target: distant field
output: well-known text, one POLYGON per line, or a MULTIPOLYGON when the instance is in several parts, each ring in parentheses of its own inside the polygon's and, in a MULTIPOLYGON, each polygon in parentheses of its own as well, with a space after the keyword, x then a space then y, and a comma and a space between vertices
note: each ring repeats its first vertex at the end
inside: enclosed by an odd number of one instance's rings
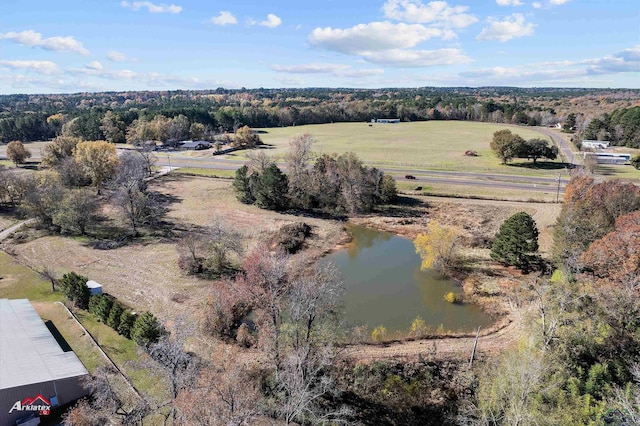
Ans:
POLYGON ((383 165, 391 165, 446 170, 452 170, 523 175, 557 175, 558 170, 541 170, 519 167, 503 166, 491 151, 489 145, 495 131, 508 128, 526 139, 535 138, 551 139, 528 128, 500 124, 454 121, 428 121, 422 122, 391 124, 374 124, 370 127, 368 123, 341 123, 260 129, 265 132, 261 136, 264 142, 275 147, 270 153, 283 157, 289 142, 292 137, 306 133, 313 135, 316 141, 314 151, 321 153, 345 152, 352 151, 366 161, 383 165), (467 150, 478 151, 479 157, 468 157, 463 154, 467 150))

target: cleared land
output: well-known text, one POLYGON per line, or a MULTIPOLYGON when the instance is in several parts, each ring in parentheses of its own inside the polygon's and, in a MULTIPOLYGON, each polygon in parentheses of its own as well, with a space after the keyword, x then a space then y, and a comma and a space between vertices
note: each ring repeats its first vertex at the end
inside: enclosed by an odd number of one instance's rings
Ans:
MULTIPOLYGON (((164 320, 183 314, 196 316, 209 290, 211 281, 185 275, 178 267, 177 238, 149 238, 112 250, 101 250, 93 248, 82 239, 59 236, 46 236, 26 243, 11 245, 20 262, 37 269, 49 264, 60 274, 71 271, 75 271, 101 283, 105 291, 117 297, 138 311, 150 310, 164 320)), ((320 253, 333 247, 338 239, 342 237, 342 225, 338 222, 277 213, 241 204, 235 197, 229 180, 170 175, 157 179, 150 184, 150 189, 166 195, 173 200, 168 207, 166 219, 172 229, 185 229, 189 226, 207 226, 215 216, 221 219, 242 233, 246 251, 259 242, 265 241, 272 232, 278 230, 282 225, 296 221, 304 221, 313 226, 314 237, 309 240, 310 250, 320 253)))
POLYGON ((518 175, 550 175, 557 176, 557 170, 533 169, 526 167, 503 166, 491 151, 489 145, 495 131, 507 128, 526 139, 535 138, 551 139, 529 128, 501 124, 452 121, 428 121, 422 122, 391 124, 340 123, 261 129, 263 142, 274 147, 268 152, 280 157, 284 156, 291 138, 306 133, 313 135, 316 141, 314 148, 317 153, 354 152, 365 161, 382 165, 391 165, 445 170, 511 174, 518 175), (465 150, 473 150, 478 151, 479 157, 469 157, 464 155, 465 150))

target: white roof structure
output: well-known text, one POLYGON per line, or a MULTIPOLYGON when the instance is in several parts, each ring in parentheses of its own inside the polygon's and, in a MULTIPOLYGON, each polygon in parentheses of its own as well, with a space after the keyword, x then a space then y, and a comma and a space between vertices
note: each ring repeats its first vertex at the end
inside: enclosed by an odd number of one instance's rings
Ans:
POLYGON ((86 282, 86 285, 89 289, 102 288, 102 285, 92 280, 90 280, 86 282))
POLYGON ((73 351, 64 352, 31 304, 27 299, 0 299, 0 389, 4 389, 31 384, 45 382, 79 376, 89 373, 73 351))

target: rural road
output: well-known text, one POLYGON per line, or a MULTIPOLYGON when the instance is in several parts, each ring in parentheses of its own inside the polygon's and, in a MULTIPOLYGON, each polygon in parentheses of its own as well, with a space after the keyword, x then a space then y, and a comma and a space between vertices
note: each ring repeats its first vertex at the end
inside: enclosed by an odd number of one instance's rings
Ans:
POLYGON ((13 233, 17 231, 24 226, 25 226, 35 221, 35 219, 30 219, 23 221, 10 227, 1 232, 0 233, 0 241, 1 241, 8 237, 13 233))
MULTIPOLYGON (((553 192, 557 190, 558 179, 554 178, 521 176, 464 172, 440 171, 413 169, 405 169, 393 167, 377 166, 382 170, 388 173, 401 175, 396 179, 411 182, 415 182, 418 187, 420 183, 457 185, 533 191, 548 192, 553 192), (403 175, 413 175, 415 180, 402 179, 403 175)), ((170 161, 172 167, 231 170, 235 170, 247 162, 242 160, 229 160, 200 158, 200 159, 191 158, 187 159, 173 157, 170 161)), ((160 156, 155 164, 165 167, 169 165, 169 161, 160 156)), ((564 187, 569 179, 560 179, 560 193, 564 193, 564 187)))
POLYGON ((576 156, 574 152, 567 141, 560 135, 556 132, 547 128, 543 127, 535 127, 535 130, 548 136, 551 137, 558 147, 561 154, 564 158, 566 163, 576 166, 580 165, 576 156))

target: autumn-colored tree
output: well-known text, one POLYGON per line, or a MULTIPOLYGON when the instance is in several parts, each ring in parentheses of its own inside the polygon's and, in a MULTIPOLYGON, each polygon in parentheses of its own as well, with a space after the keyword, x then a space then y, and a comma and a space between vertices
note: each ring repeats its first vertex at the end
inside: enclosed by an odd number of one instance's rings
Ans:
POLYGON ((582 256, 581 259, 585 267, 593 273, 595 277, 607 284, 612 284, 640 291, 640 210, 617 218, 615 225, 615 229, 600 239, 593 242, 582 256))
POLYGON ((421 267, 422 270, 434 268, 442 272, 446 272, 448 268, 454 265, 457 259, 457 254, 458 244, 460 240, 460 233, 453 227, 442 225, 437 220, 431 220, 427 226, 427 232, 424 234, 419 234, 414 241, 416 251, 420 256, 422 260, 421 267))
POLYGON ((49 167, 59 166, 66 158, 73 156, 73 152, 80 140, 79 138, 64 136, 58 136, 50 143, 43 148, 42 159, 43 164, 49 167))
POLYGON ((103 182, 115 174, 119 161, 115 145, 111 143, 102 141, 94 142, 81 142, 77 144, 74 154, 77 161, 91 178, 93 186, 99 189, 103 182))
POLYGON ((591 178, 581 173, 572 177, 565 191, 565 201, 562 211, 557 220, 554 230, 554 256, 558 262, 563 264, 573 271, 578 271, 582 267, 580 257, 588 248, 591 243, 601 238, 606 234, 614 230, 616 218, 640 209, 640 188, 630 183, 623 183, 617 180, 613 180, 597 183, 591 178))
POLYGON ((25 163, 27 159, 31 157, 31 153, 24 145, 21 141, 12 141, 7 144, 6 153, 7 157, 16 165, 25 163))

